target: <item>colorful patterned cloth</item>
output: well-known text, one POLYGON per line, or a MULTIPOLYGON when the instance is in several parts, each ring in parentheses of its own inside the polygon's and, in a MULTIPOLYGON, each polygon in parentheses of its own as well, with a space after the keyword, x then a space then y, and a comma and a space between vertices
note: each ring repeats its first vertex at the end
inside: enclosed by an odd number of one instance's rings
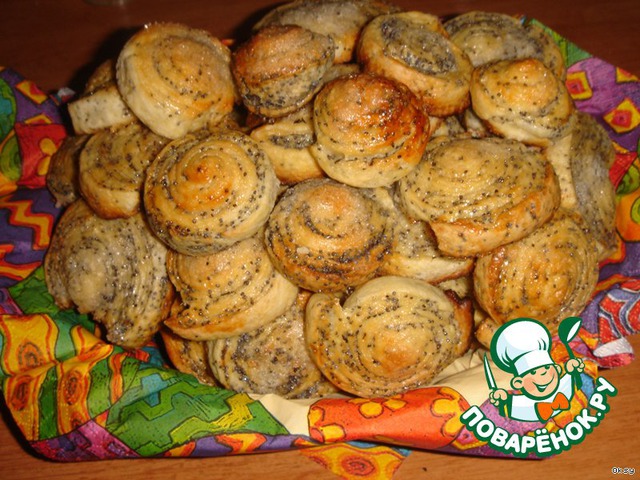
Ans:
MULTIPOLYGON (((313 460, 344 478, 390 478, 413 447, 476 455, 500 456, 465 428, 459 417, 472 404, 478 405, 499 426, 523 434, 544 426, 550 432, 570 422, 588 402, 599 367, 612 367, 629 363, 634 355, 624 337, 640 331, 640 162, 637 154, 640 135, 640 85, 637 77, 592 57, 551 31, 565 53, 568 67, 567 85, 579 109, 593 114, 606 129, 616 145, 617 159, 610 173, 618 194, 617 225, 620 239, 618 251, 603 263, 597 293, 582 315, 583 327, 571 346, 587 360, 582 389, 572 398, 570 410, 555 416, 548 424, 520 423, 500 417, 487 400, 488 392, 481 369, 471 356, 459 371, 435 386, 381 399, 327 398, 308 402, 286 400, 272 395, 256 397, 199 384, 194 378, 169 368, 155 344, 131 353, 100 339, 90 318, 71 311, 61 311, 55 306, 45 286, 41 264, 59 212, 44 183, 49 160, 66 135, 59 102, 9 69, 0 69, 0 325, 0 377, 4 399, 24 437, 35 451, 52 460, 73 461, 131 457, 195 457, 297 449, 303 459, 313 460)), ((566 351, 557 341, 551 355, 560 363, 566 356, 566 351)))

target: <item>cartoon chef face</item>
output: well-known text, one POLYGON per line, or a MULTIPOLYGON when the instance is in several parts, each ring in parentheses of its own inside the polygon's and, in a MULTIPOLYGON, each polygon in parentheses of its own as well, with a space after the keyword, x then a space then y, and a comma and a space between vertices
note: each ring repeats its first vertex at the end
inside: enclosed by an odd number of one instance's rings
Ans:
POLYGON ((548 364, 532 369, 522 375, 513 377, 511 381, 511 386, 515 389, 521 390, 522 393, 533 399, 543 399, 552 395, 558 389, 561 373, 561 369, 559 365, 555 364, 548 364))
POLYGON ((543 399, 549 397, 557 390, 561 374, 561 367, 554 362, 549 353, 551 342, 551 337, 548 331, 540 322, 530 319, 521 319, 505 325, 496 333, 492 347, 495 363, 503 370, 513 374, 511 385, 514 389, 521 390, 524 395, 534 399, 543 399))

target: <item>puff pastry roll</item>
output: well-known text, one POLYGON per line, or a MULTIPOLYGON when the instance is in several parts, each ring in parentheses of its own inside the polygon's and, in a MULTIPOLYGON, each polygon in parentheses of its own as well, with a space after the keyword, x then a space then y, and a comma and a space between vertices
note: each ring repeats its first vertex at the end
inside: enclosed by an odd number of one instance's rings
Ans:
POLYGON ((297 0, 282 4, 268 12, 253 28, 258 29, 263 28, 269 25, 297 25, 317 33, 325 35, 331 38, 335 46, 335 63, 342 63, 353 61, 355 45, 361 30, 371 19, 378 15, 396 11, 400 9, 382 0, 297 0))
POLYGON ((168 141, 165 137, 159 136, 138 122, 134 122, 114 130, 104 130, 93 135, 86 143, 80 154, 79 167, 79 185, 82 195, 92 209, 100 216, 106 219, 132 216, 141 210, 142 190, 147 168, 168 141))
POLYGON ((141 214, 124 219, 106 220, 96 215, 83 200, 79 199, 67 208, 58 222, 44 262, 46 283, 49 291, 60 308, 71 308, 75 306, 80 313, 91 315, 94 320, 104 325, 107 341, 128 348, 138 348, 150 341, 169 312, 174 292, 166 272, 166 247, 149 230, 141 214))
POLYGON ((91 136, 89 135, 70 135, 65 137, 62 143, 56 152, 52 155, 46 177, 46 184, 48 189, 55 199, 57 208, 68 206, 80 196, 79 180, 79 160, 82 149, 91 136))
POLYGON ((238 392, 261 394, 276 394, 284 398, 308 398, 319 397, 336 392, 337 388, 324 377, 311 358, 307 350, 304 335, 305 308, 311 292, 302 291, 289 309, 276 319, 257 329, 243 334, 207 342, 208 360, 212 371, 223 386, 238 392))
POLYGON ((428 116, 416 96, 404 85, 383 77, 367 73, 340 77, 326 84, 315 98, 313 116, 316 141, 311 147, 311 151, 321 168, 329 177, 351 186, 369 188, 391 185, 412 170, 419 162, 429 139, 429 127, 428 116))
POLYGON ((357 49, 357 58, 365 70, 396 80, 407 85, 425 104, 429 115, 444 117, 463 111, 469 104, 469 84, 473 67, 468 57, 458 46, 451 42, 441 22, 436 16, 420 12, 401 12, 377 16, 363 28, 357 49))
POLYGON ((164 347, 171 364, 179 371, 194 376, 201 383, 207 385, 217 385, 218 383, 210 368, 207 356, 206 342, 202 341, 188 340, 177 335, 167 328, 161 328, 160 332, 164 347))
POLYGON ((360 189, 339 183, 330 179, 320 179, 301 182, 289 188, 281 197, 270 216, 266 226, 265 237, 267 248, 276 266, 284 275, 301 288, 312 291, 341 291, 370 279, 375 275, 390 247, 392 236, 392 231, 388 215, 382 206, 360 189))
POLYGON ((177 23, 153 23, 147 25, 131 37, 121 50, 117 60, 117 82, 118 88, 127 105, 141 121, 157 134, 174 139, 218 121, 222 121, 233 109, 237 96, 230 68, 231 55, 227 46, 207 32, 177 23))
POLYGON ((92 74, 88 80, 83 93, 78 97, 69 102, 67 109, 76 135, 91 134, 104 129, 115 128, 129 123, 135 120, 135 116, 124 101, 117 86, 116 77, 115 62, 111 59, 102 63, 92 74))
POLYGON ((253 113, 268 117, 278 117, 291 113, 310 101, 323 84, 323 77, 334 62, 334 46, 331 38, 296 25, 272 25, 257 31, 233 52, 232 70, 239 93, 245 106, 253 113))
POLYGON ((177 335, 190 340, 209 340, 241 334, 263 326, 285 312, 296 299, 298 288, 278 272, 269 257, 261 238, 254 236, 225 249, 208 255, 192 256, 170 251, 167 257, 167 272, 181 299, 181 306, 164 323, 177 335))
POLYGON ((474 67, 502 60, 511 60, 529 58, 535 58, 541 61, 560 78, 565 78, 565 63, 560 49, 550 36, 539 27, 531 22, 525 23, 513 16, 501 13, 478 11, 471 11, 454 17, 444 22, 444 26, 450 37, 451 41, 460 47, 469 57, 474 67))
POLYGON ((583 232, 582 219, 561 208, 553 218, 523 239, 498 248, 488 254, 478 258, 474 272, 474 289, 477 301, 496 323, 502 324, 512 319, 522 317, 534 318, 545 324, 553 335, 559 323, 567 317, 579 315, 590 299, 594 291, 598 278, 597 248, 589 236, 583 232))
POLYGON ((427 385, 439 372, 468 350, 473 323, 470 300, 461 301, 454 295, 448 295, 437 287, 415 279, 388 276, 373 279, 359 287, 341 305, 338 298, 329 294, 317 293, 312 296, 307 306, 305 334, 308 347, 314 360, 326 377, 340 389, 361 397, 389 396, 427 385))
POLYGON ((391 192, 387 189, 380 188, 373 191, 373 197, 387 209, 393 226, 393 241, 389 252, 385 257, 379 271, 379 275, 391 275, 415 278, 434 284, 468 275, 472 270, 474 263, 473 258, 457 258, 444 255, 438 248, 436 238, 428 224, 423 221, 409 218, 398 205, 391 192))
POLYGON ((238 241, 253 236, 265 223, 275 203, 279 187, 279 183, 269 160, 254 140, 244 133, 229 130, 200 135, 188 135, 167 145, 148 168, 144 188, 144 206, 152 230, 173 249, 184 254, 197 255, 210 253, 227 247, 238 241))
POLYGON ((554 167, 561 186, 561 206, 576 212, 583 217, 588 234, 596 241, 600 260, 605 260, 617 247, 617 235, 615 227, 615 215, 616 207, 615 190, 609 176, 609 171, 615 160, 615 152, 613 144, 604 128, 588 113, 576 111, 576 117, 567 135, 556 141, 546 149, 547 157, 554 167))
POLYGON ((321 178, 325 176, 324 172, 311 152, 311 148, 315 141, 311 104, 309 103, 296 112, 263 124, 253 129, 249 135, 257 142, 270 159, 277 177, 283 184, 288 185, 314 178, 321 178))
POLYGON ((545 147, 568 131, 575 107, 564 82, 539 60, 530 58, 521 60, 505 60, 478 67, 474 70, 470 88, 473 110, 488 126, 496 134, 530 144, 545 147))
POLYGON ((409 216, 428 222, 436 235, 439 249, 445 254, 458 257, 478 255, 527 235, 550 218, 560 203, 560 189, 553 168, 540 151, 516 141, 499 138, 468 138, 446 139, 432 140, 421 163, 408 175, 399 181, 398 194, 402 207, 409 216))

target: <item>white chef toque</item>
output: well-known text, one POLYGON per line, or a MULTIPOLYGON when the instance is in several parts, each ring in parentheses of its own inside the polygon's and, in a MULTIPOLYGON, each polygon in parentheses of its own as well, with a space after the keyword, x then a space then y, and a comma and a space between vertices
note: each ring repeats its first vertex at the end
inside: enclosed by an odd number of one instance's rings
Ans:
POLYGON ((555 363, 550 355, 551 336, 546 327, 536 320, 525 318, 520 318, 509 322, 501 326, 493 336, 491 348, 493 362, 504 371, 520 376, 530 370, 546 365, 550 365, 555 363))

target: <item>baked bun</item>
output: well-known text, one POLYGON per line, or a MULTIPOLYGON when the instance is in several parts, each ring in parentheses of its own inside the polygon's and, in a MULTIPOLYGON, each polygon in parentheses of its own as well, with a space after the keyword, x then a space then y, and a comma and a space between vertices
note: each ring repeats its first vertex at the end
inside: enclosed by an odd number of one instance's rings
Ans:
POLYGON ((334 46, 331 38, 294 25, 273 25, 254 32, 250 38, 235 50, 233 55, 232 70, 238 90, 244 104, 248 110, 256 114, 268 117, 279 117, 297 110, 310 101, 320 88, 325 74, 333 63, 334 55, 334 46))
POLYGON ((140 211, 143 185, 147 168, 169 140, 154 133, 137 121, 113 130, 104 130, 92 135, 80 153, 79 170, 79 184, 82 195, 93 210, 103 218, 129 217, 140 211))
POLYGON ((133 35, 121 50, 117 62, 117 82, 118 88, 127 105, 144 124, 157 134, 173 139, 205 127, 212 122, 220 121, 231 112, 237 97, 230 69, 231 52, 222 42, 207 32, 176 23, 153 23, 146 26, 133 35))
POLYGON ((371 278, 375 275, 390 247, 392 232, 387 214, 382 207, 362 190, 328 179, 303 181, 289 188, 281 197, 270 216, 266 226, 265 237, 267 247, 272 258, 279 271, 301 288, 312 291, 336 292, 358 285, 371 278))
POLYGON ((457 258, 444 255, 438 248, 436 238, 428 224, 423 221, 409 218, 398 205, 391 192, 387 189, 380 188, 373 190, 374 198, 386 208, 390 217, 393 228, 393 241, 389 252, 385 257, 379 271, 379 275, 389 275, 416 278, 434 284, 468 275, 472 270, 474 263, 473 258, 457 258))
POLYGON ((206 255, 192 256, 170 251, 167 256, 167 272, 181 299, 181 306, 164 322, 175 334, 190 340, 209 340, 241 334, 263 326, 284 313, 296 299, 298 288, 290 282, 276 270, 267 253, 261 238, 256 236, 236 243, 226 249, 206 255))
POLYGON ((168 144, 149 167, 144 187, 144 206, 152 230, 172 249, 188 255, 198 255, 210 253, 227 247, 238 241, 253 236, 265 223, 275 203, 278 192, 279 184, 270 161, 254 140, 244 133, 229 130, 197 135, 191 134, 168 144))
POLYGON ((296 112, 263 124, 253 129, 249 135, 257 141, 261 148, 266 153, 272 164, 276 175, 283 184, 288 185, 314 178, 321 178, 326 176, 311 152, 311 147, 315 141, 311 104, 309 103, 296 112))
POLYGON ((65 207, 72 203, 80 196, 79 181, 79 164, 80 154, 84 146, 89 139, 91 135, 70 135, 65 137, 58 149, 51 157, 48 170, 46 176, 46 184, 48 189, 55 199, 57 208, 65 207))
POLYGON ((432 140, 421 163, 398 183, 398 194, 402 207, 409 216, 428 222, 436 235, 439 249, 447 255, 461 257, 482 254, 506 243, 512 242, 529 234, 550 218, 560 202, 560 190, 553 168, 540 151, 516 141, 499 138, 444 138, 432 140))
POLYGON ((570 95, 563 81, 555 75, 541 61, 529 58, 521 60, 505 60, 478 67, 474 70, 471 82, 471 94, 473 110, 488 126, 496 134, 532 145, 547 146, 554 140, 564 135, 570 127, 570 121, 575 108, 570 95))
POLYGON ((94 320, 104 325, 108 342, 128 348, 138 348, 148 343, 159 329, 162 321, 168 315, 173 297, 173 290, 165 269, 166 248, 149 230, 141 214, 124 219, 106 220, 96 215, 83 200, 79 199, 70 205, 59 219, 44 262, 45 276, 48 289, 60 309, 76 307, 81 314, 90 314, 94 320))
POLYGON ((457 46, 451 42, 438 17, 420 12, 402 12, 378 16, 363 28, 357 50, 357 57, 364 70, 390 78, 405 84, 424 102, 429 115, 444 117, 463 111, 469 104, 469 84, 473 67, 466 54, 457 46))
POLYGON ((99 65, 89 78, 82 94, 68 103, 67 109, 76 135, 91 134, 104 129, 115 128, 129 123, 135 120, 135 116, 124 101, 119 91, 116 81, 116 73, 114 61, 110 59, 99 65))
POLYGON ((214 386, 218 384, 212 372, 207 359, 207 355, 206 342, 190 340, 180 337, 167 328, 161 328, 160 333, 163 343, 164 348, 171 363, 178 371, 194 376, 200 383, 214 386))
POLYGON ((341 63, 353 61, 355 45, 361 30, 371 19, 378 15, 400 10, 398 8, 382 0, 298 0, 285 3, 270 10, 253 28, 260 29, 270 25, 297 25, 331 38, 335 47, 335 63, 341 63))
POLYGON ((276 394, 284 398, 308 398, 319 397, 336 392, 337 388, 324 377, 311 358, 307 350, 304 338, 304 327, 305 307, 311 292, 302 291, 289 309, 276 319, 257 329, 243 334, 207 342, 208 360, 212 371, 223 386, 238 392, 261 394, 276 394))
POLYGON ((342 304, 335 295, 315 293, 309 301, 306 312, 305 337, 312 356, 324 375, 339 388, 360 397, 390 396, 428 385, 436 375, 468 349, 473 324, 470 301, 461 301, 436 287, 415 279, 389 276, 375 278, 357 288, 342 304))
POLYGON ((311 147, 311 151, 321 168, 329 177, 351 186, 369 188, 391 185, 414 168, 420 160, 429 139, 429 128, 428 117, 416 96, 404 85, 377 75, 363 73, 340 77, 326 84, 315 98, 313 116, 316 141, 311 147))
POLYGON ((590 299, 598 279, 597 249, 593 241, 584 231, 581 218, 561 208, 549 221, 521 240, 502 246, 487 254, 478 258, 474 272, 474 289, 477 301, 496 323, 502 324, 512 319, 523 317, 534 318, 545 324, 552 334, 556 331, 559 323, 567 317, 579 315, 590 299))
POLYGON ((535 58, 541 61, 560 78, 564 78, 566 70, 564 60, 560 49, 550 36, 534 23, 529 22, 524 24, 520 19, 513 16, 501 13, 477 11, 471 11, 454 17, 444 22, 444 26, 450 37, 451 41, 460 47, 469 57, 474 67, 502 60, 511 60, 529 58, 535 58))
POLYGON ((576 111, 575 120, 567 134, 547 148, 546 153, 558 176, 561 189, 561 206, 578 213, 584 219, 588 233, 597 243, 600 261, 606 259, 617 247, 615 224, 616 201, 614 188, 609 176, 609 171, 615 159, 615 151, 612 142, 603 127, 588 113, 576 111))

